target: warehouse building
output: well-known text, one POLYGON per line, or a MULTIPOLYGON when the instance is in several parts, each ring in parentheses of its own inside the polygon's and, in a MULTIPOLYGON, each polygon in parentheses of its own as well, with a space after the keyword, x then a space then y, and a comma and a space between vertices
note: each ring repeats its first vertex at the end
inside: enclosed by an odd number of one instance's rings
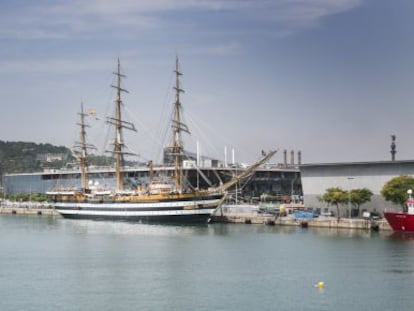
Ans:
MULTIPOLYGON (((301 181, 303 189, 305 206, 324 209, 328 208, 336 213, 336 208, 332 207, 328 207, 326 203, 321 202, 320 198, 325 193, 327 188, 339 187, 347 191, 354 189, 367 188, 373 192, 372 201, 361 206, 361 210, 374 211, 382 213, 386 208, 391 209, 400 208, 387 201, 380 194, 381 190, 386 182, 397 176, 404 175, 414 176, 414 159, 407 161, 389 161, 367 162, 332 163, 310 164, 300 165, 301 177, 301 181)), ((348 216, 350 212, 349 206, 341 206, 341 216, 348 216)))

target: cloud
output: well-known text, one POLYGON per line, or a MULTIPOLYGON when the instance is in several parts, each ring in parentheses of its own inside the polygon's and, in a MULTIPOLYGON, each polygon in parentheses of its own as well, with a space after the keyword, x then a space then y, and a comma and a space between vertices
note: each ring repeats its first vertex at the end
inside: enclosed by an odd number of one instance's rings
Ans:
MULTIPOLYGON (((186 14, 190 11, 201 12, 214 12, 230 14, 237 22, 239 27, 246 27, 246 22, 261 22, 265 21, 273 23, 272 28, 277 32, 291 33, 312 27, 324 17, 348 11, 362 5, 364 0, 139 0, 110 1, 106 0, 75 0, 61 2, 27 1, 26 5, 16 6, 1 4, 0 38, 37 39, 70 38, 74 36, 102 35, 106 31, 108 35, 113 32, 138 33, 168 26, 169 18, 174 19, 174 14, 182 14, 187 19, 191 19, 191 14, 186 14)), ((203 23, 194 19, 193 23, 203 23)))
POLYGON ((201 55, 218 55, 223 56, 240 54, 243 52, 243 48, 238 43, 234 42, 228 42, 228 43, 208 45, 190 46, 185 46, 181 49, 179 50, 182 50, 186 52, 186 54, 201 55))
POLYGON ((52 74, 56 75, 69 74, 77 74, 80 72, 101 71, 103 68, 108 67, 108 63, 107 59, 92 59, 78 60, 61 58, 59 59, 22 59, 14 61, 10 60, 0 62, 0 73, 9 74, 52 74))
POLYGON ((138 1, 134 0, 114 1, 102 0, 92 0, 88 1, 76 0, 68 4, 57 7, 53 10, 62 11, 72 10, 72 8, 76 8, 81 14, 91 14, 114 15, 131 13, 136 13, 140 14, 145 13, 151 13, 163 11, 175 11, 188 9, 211 10, 219 10, 234 6, 237 1, 217 0, 142 0, 138 1))
POLYGON ((270 0, 265 1, 245 0, 228 3, 223 9, 230 10, 239 15, 252 24, 257 23, 268 30, 278 34, 287 35, 315 27, 326 17, 346 12, 354 9, 362 5, 367 0, 278 0, 274 1, 270 0))
POLYGON ((7 39, 32 40, 43 39, 83 39, 91 37, 109 36, 114 32, 126 31, 135 33, 150 29, 157 28, 161 20, 156 17, 144 14, 145 10, 141 10, 130 2, 126 1, 112 6, 110 1, 91 0, 93 1, 73 1, 63 2, 55 4, 36 2, 27 2, 25 6, 17 7, 0 5, 0 38, 7 39))
POLYGON ((283 1, 279 1, 277 5, 266 10, 268 18, 277 22, 280 24, 284 31, 293 32, 308 28, 313 27, 321 21, 325 17, 346 12, 356 8, 363 4, 363 0, 308 0, 310 1, 302 0, 285 0, 283 1))

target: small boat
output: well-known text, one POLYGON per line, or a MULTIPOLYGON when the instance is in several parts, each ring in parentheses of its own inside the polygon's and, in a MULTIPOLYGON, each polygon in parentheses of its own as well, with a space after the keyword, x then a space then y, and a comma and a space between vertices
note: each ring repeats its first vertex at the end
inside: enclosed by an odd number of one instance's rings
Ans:
POLYGON ((392 228, 395 232, 399 232, 414 233, 414 200, 412 196, 412 191, 410 188, 407 192, 409 197, 406 203, 406 210, 398 212, 391 212, 385 211, 384 216, 392 228))
POLYGON ((182 132, 189 133, 188 127, 183 122, 181 118, 182 112, 182 105, 180 99, 181 88, 179 79, 182 74, 179 69, 178 57, 175 70, 176 80, 174 88, 176 92, 171 130, 172 140, 168 148, 173 158, 174 168, 171 178, 172 182, 167 182, 163 180, 151 180, 145 188, 141 186, 129 189, 124 188, 122 177, 123 158, 125 154, 122 129, 135 130, 134 124, 121 120, 121 110, 122 106, 121 93, 127 91, 121 87, 121 78, 125 77, 120 71, 120 65, 118 59, 118 68, 116 72, 117 82, 114 87, 117 92, 115 103, 115 116, 108 119, 108 123, 115 126, 115 137, 113 141, 116 173, 116 189, 92 189, 87 181, 87 150, 92 147, 86 143, 85 124, 84 120, 85 114, 82 106, 80 114, 81 118, 80 124, 81 128, 80 142, 78 146, 80 150, 75 154, 81 167, 81 176, 82 188, 70 190, 64 189, 48 192, 53 198, 55 208, 63 217, 78 219, 120 220, 150 222, 172 222, 176 223, 187 222, 207 222, 211 215, 226 197, 227 190, 243 179, 249 176, 261 165, 273 156, 277 151, 270 151, 260 160, 226 183, 206 189, 200 189, 188 187, 184 180, 183 168, 184 148, 181 137, 182 132))

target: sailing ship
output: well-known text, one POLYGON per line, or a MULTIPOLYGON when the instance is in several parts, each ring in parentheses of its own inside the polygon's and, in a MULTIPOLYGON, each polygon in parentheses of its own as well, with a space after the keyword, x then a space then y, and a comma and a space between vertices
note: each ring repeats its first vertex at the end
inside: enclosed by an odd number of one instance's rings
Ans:
POLYGON ((184 182, 183 166, 184 152, 182 133, 189 133, 188 127, 182 120, 182 107, 180 95, 183 91, 180 84, 180 78, 182 74, 179 69, 179 62, 177 57, 175 67, 175 93, 174 110, 171 128, 172 138, 169 149, 174 161, 173 182, 154 180, 150 181, 146 187, 138 187, 134 189, 124 189, 122 177, 122 166, 125 153, 122 130, 127 129, 135 131, 134 124, 122 120, 121 109, 122 105, 121 92, 128 92, 121 87, 121 78, 125 77, 121 72, 119 59, 116 73, 116 85, 111 85, 116 89, 115 110, 115 116, 106 121, 115 127, 115 137, 113 143, 113 153, 115 157, 115 169, 116 189, 100 191, 90 188, 87 179, 87 151, 93 146, 86 144, 85 124, 84 120, 85 114, 82 107, 80 112, 81 120, 80 124, 81 132, 79 145, 80 149, 76 156, 81 168, 82 189, 78 190, 59 190, 48 192, 53 198, 55 208, 59 214, 65 218, 107 220, 105 219, 150 222, 207 222, 211 215, 224 200, 228 189, 251 174, 261 165, 273 156, 277 151, 270 151, 260 160, 224 184, 206 189, 189 188, 184 182))
POLYGON ((406 210, 397 212, 387 211, 384 212, 384 216, 390 225, 393 230, 397 232, 401 232, 414 233, 414 200, 412 196, 412 191, 410 188, 407 192, 408 194, 408 198, 406 202, 406 210))

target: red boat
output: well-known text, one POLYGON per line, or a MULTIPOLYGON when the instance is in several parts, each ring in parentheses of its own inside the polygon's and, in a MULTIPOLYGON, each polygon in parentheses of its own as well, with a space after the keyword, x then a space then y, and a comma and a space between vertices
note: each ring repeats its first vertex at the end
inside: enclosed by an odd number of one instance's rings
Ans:
POLYGON ((409 197, 407 201, 406 200, 407 211, 399 212, 384 212, 384 216, 394 231, 401 232, 407 232, 414 233, 414 200, 411 195, 412 191, 411 189, 407 191, 409 197))

